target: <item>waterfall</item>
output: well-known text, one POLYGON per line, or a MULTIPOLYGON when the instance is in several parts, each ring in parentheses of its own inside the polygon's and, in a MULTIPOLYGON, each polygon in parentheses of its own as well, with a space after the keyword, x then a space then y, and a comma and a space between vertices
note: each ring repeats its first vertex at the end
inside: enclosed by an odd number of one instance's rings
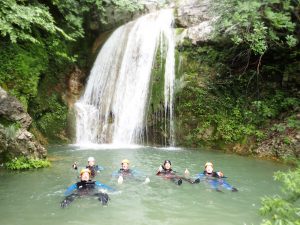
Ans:
POLYGON ((173 101, 175 73, 174 71, 175 63, 174 50, 175 46, 173 30, 172 26, 173 22, 173 10, 162 10, 160 11, 146 15, 132 22, 126 24, 118 28, 105 43, 98 55, 89 76, 84 94, 81 97, 75 104, 76 114, 76 140, 77 144, 82 145, 93 143, 134 144, 142 144, 145 135, 147 110, 148 106, 152 67, 159 47, 166 52, 165 71, 164 97, 165 117, 169 117, 169 123, 167 126, 170 134, 169 143, 174 146, 173 101))

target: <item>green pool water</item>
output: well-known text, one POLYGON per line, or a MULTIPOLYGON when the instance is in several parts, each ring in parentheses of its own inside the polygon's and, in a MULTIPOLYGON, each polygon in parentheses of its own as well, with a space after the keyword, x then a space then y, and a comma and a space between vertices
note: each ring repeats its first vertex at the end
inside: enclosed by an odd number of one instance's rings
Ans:
POLYGON ((84 149, 74 146, 54 146, 49 149, 49 157, 52 161, 52 166, 48 168, 18 172, 0 169, 0 225, 51 225, 68 224, 72 225, 117 224, 155 225, 168 224, 172 225, 187 224, 191 225, 202 224, 218 225, 249 224, 260 224, 262 218, 259 214, 261 196, 272 195, 280 192, 280 187, 278 182, 273 181, 273 173, 278 170, 288 170, 286 166, 277 163, 222 153, 215 151, 207 151, 199 149, 162 149, 149 147, 123 148, 97 147, 84 149), (91 197, 76 199, 69 207, 62 209, 59 204, 63 199, 66 188, 77 181, 78 174, 72 168, 72 162, 77 161, 80 166, 84 166, 89 156, 95 157, 98 164, 106 168, 95 179, 117 189, 117 192, 109 194, 110 198, 109 206, 103 207, 97 199, 91 197), (185 182, 180 186, 155 175, 157 168, 166 159, 171 160, 173 169, 180 173, 184 172, 185 168, 189 169, 191 176, 203 171, 203 166, 206 161, 212 161, 216 170, 221 170, 228 177, 226 181, 240 191, 234 193, 224 189, 222 193, 212 190, 207 183, 191 184, 185 182), (138 180, 125 180, 122 185, 118 185, 117 178, 112 177, 112 173, 119 169, 121 160, 125 158, 131 160, 131 167, 151 179, 150 183, 144 184, 138 180))

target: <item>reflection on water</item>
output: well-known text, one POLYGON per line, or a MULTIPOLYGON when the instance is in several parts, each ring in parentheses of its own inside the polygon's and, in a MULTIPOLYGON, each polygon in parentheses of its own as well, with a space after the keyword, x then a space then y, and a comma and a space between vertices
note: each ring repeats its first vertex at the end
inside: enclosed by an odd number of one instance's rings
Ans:
POLYGON ((174 150, 153 148, 149 147, 124 149, 108 149, 104 147, 91 149, 80 149, 75 146, 60 146, 49 149, 49 157, 53 159, 52 167, 43 169, 20 172, 10 172, 0 169, 0 224, 4 225, 79 224, 147 224, 187 224, 191 225, 196 224, 224 225, 241 224, 259 224, 262 218, 257 214, 260 206, 260 198, 265 195, 271 195, 279 192, 278 183, 274 182, 272 177, 274 171, 287 169, 286 167, 272 162, 259 160, 216 152, 201 151, 178 149, 174 150), (61 209, 59 203, 64 198, 63 193, 68 186, 76 182, 78 174, 72 168, 72 164, 75 160, 84 166, 89 156, 94 156, 99 164, 106 169, 95 179, 120 190, 110 195, 111 201, 107 207, 103 207, 100 202, 93 198, 85 198, 77 199, 67 208, 61 209), (185 182, 180 186, 156 176, 156 169, 166 159, 172 160, 173 169, 183 173, 187 167, 192 175, 202 171, 206 161, 213 161, 216 170, 222 170, 227 177, 229 183, 238 188, 239 192, 235 193, 225 190, 221 193, 211 190, 209 186, 203 182, 192 185, 185 182), (146 185, 139 181, 126 181, 121 185, 117 185, 117 179, 110 175, 118 169, 123 158, 128 158, 133 168, 150 177, 151 182, 146 185))

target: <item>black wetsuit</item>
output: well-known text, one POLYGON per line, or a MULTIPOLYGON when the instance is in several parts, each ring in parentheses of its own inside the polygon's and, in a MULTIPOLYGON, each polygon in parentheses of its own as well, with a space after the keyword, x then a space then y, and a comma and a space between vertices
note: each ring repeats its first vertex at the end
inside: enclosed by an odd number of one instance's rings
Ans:
POLYGON ((222 176, 219 176, 217 172, 208 173, 205 171, 203 171, 203 174, 206 176, 208 176, 216 178, 222 178, 222 176))
POLYGON ((119 168, 118 174, 123 176, 124 177, 129 176, 133 176, 133 171, 131 169, 125 170, 121 168, 120 170, 119 168))
POLYGON ((98 165, 90 166, 89 165, 85 167, 91 171, 91 176, 93 179, 96 175, 99 170, 100 172, 99 166, 98 165))
POLYGON ((96 185, 95 187, 95 181, 88 180, 90 181, 80 181, 76 183, 76 186, 79 193, 88 192, 95 189, 96 185))
POLYGON ((171 169, 165 169, 162 165, 162 169, 164 169, 159 171, 158 170, 157 175, 164 176, 175 176, 176 174, 176 172, 171 169))
POLYGON ((171 169, 166 169, 162 166, 161 166, 163 170, 159 171, 158 171, 156 175, 163 176, 166 178, 170 179, 171 180, 175 183, 179 185, 183 184, 182 183, 182 180, 184 180, 192 184, 197 183, 201 182, 200 181, 200 179, 197 179, 194 181, 190 179, 183 176, 180 176, 176 175, 176 171, 174 171, 171 169))
MULTIPOLYGON (((91 171, 91 176, 93 179, 96 175, 98 171, 99 172, 100 170, 104 170, 103 169, 100 165, 100 168, 98 165, 90 166, 88 165, 85 167, 91 171)), ((78 170, 78 168, 77 164, 74 163, 73 166, 74 169, 77 170, 78 170)))
POLYGON ((63 208, 67 206, 73 201, 77 198, 83 196, 97 196, 99 201, 101 201, 103 205, 106 205, 109 199, 109 197, 106 193, 98 192, 97 191, 96 185, 95 181, 88 180, 90 181, 80 181, 76 183, 76 188, 77 192, 71 194, 66 197, 61 203, 61 207, 63 208))
POLYGON ((171 169, 165 169, 164 166, 160 166, 162 167, 162 170, 158 171, 156 175, 165 177, 165 178, 169 179, 175 183, 176 184, 181 185, 182 183, 182 179, 181 179, 182 177, 177 176, 175 171, 174 171, 171 169))

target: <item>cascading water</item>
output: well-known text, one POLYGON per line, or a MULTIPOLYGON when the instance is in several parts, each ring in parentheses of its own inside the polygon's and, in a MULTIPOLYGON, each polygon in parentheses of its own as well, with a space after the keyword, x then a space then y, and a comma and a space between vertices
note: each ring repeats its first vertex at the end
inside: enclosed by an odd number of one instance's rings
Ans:
POLYGON ((174 69, 175 65, 174 52, 175 45, 172 26, 173 22, 173 14, 172 10, 161 10, 161 11, 149 14, 122 26, 114 32, 104 45, 98 55, 90 74, 84 94, 75 105, 76 109, 76 132, 77 144, 82 145, 93 143, 134 144, 142 144, 145 132, 147 108, 149 97, 149 92, 152 68, 159 45, 166 52, 165 71, 164 97, 165 117, 169 117, 169 124, 164 127, 169 128, 169 145, 174 145, 173 105, 174 83, 175 78, 174 69))
MULTIPOLYGON (((165 118, 170 118, 169 123, 169 133, 170 135, 169 142, 171 146, 174 146, 175 144, 174 134, 173 107, 174 86, 175 80, 175 52, 174 54, 175 47, 174 36, 172 30, 167 28, 165 29, 167 33, 166 35, 165 35, 167 39, 167 44, 168 44, 167 49, 166 60, 165 69, 165 73, 164 94, 164 98, 165 102, 164 106, 165 110, 165 118)), ((165 125, 165 131, 167 128, 166 127, 165 125)))

